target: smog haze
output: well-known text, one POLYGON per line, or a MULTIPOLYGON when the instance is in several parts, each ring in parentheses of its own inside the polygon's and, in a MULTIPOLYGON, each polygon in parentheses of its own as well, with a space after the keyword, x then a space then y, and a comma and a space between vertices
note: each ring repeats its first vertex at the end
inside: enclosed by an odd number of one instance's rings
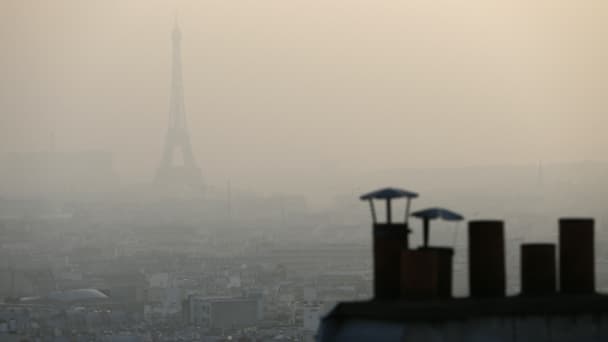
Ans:
POLYGON ((115 170, 123 183, 151 180, 161 155, 168 118, 171 71, 171 31, 176 19, 181 29, 186 112, 194 154, 208 183, 231 184, 256 191, 303 193, 311 198, 332 196, 332 184, 389 169, 534 164, 546 162, 606 161, 608 48, 606 42, 608 9, 604 1, 359 1, 160 1, 156 0, 96 1, 4 1, 0 5, 1 16, 0 97, 0 148, 2 153, 46 150, 69 151, 96 149, 112 152, 115 170))

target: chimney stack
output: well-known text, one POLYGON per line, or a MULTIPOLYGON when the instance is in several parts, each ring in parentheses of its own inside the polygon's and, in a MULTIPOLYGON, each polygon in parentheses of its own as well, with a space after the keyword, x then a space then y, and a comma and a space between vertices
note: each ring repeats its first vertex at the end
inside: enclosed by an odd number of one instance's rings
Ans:
MULTIPOLYGON (((369 201, 373 224, 373 250, 374 300, 421 299, 448 299, 452 297, 452 274, 454 249, 445 247, 429 247, 430 220, 439 218, 450 221, 458 221, 465 218, 447 209, 435 207, 415 212, 411 215, 423 220, 424 244, 416 249, 410 249, 408 243, 409 227, 408 223, 410 203, 418 194, 404 190, 392 188, 384 188, 361 196, 360 200, 369 201), (394 222, 392 215, 392 201, 401 198, 407 200, 404 221, 394 222), (386 201, 386 222, 378 222, 374 203, 375 199, 386 201)), ((552 295, 558 292, 566 294, 595 294, 594 233, 594 220, 590 218, 561 218, 559 222, 559 247, 551 243, 526 243, 521 245, 521 296, 539 296, 552 295), (556 249, 559 250, 559 265, 556 260, 556 249)), ((468 268, 470 297, 475 299, 506 297, 506 266, 504 222, 500 220, 475 220, 468 223, 468 268)))
POLYGON ((560 291, 569 294, 590 294, 595 292, 594 248, 594 220, 582 218, 578 219, 572 218, 564 218, 559 220, 559 254, 560 276, 560 291))
POLYGON ((373 225, 374 289, 374 295, 375 299, 397 299, 400 295, 400 276, 401 268, 400 259, 402 250, 407 243, 409 233, 405 224, 395 224, 397 223, 387 224, 377 223, 373 225))
POLYGON ((439 207, 432 207, 412 213, 412 216, 422 220, 423 226, 423 245, 416 250, 404 249, 401 256, 401 297, 408 299, 447 299, 452 297, 452 263, 454 251, 453 248, 443 247, 429 247, 430 225, 430 220, 460 221, 465 218, 461 215, 448 209, 439 207))
POLYGON ((414 250, 403 250, 401 256, 401 298, 408 299, 448 299, 452 297, 452 269, 453 249, 445 247, 424 247, 414 250))
POLYGON ((521 245, 521 294, 525 296, 544 295, 556 294, 556 248, 554 244, 546 243, 530 243, 521 245))
POLYGON ((492 220, 487 220, 483 221, 473 221, 469 222, 468 233, 469 255, 469 273, 470 297, 501 297, 505 296, 505 269, 504 226, 502 221, 492 220))
POLYGON ((409 233, 408 222, 410 203, 411 199, 416 198, 419 194, 401 189, 389 188, 385 188, 360 196, 361 200, 369 201, 373 224, 373 245, 374 289, 374 299, 398 299, 400 295, 401 265, 401 251, 408 248, 408 235, 409 233), (405 218, 403 222, 395 223, 392 219, 392 200, 405 197, 406 201, 406 207, 405 218), (377 222, 376 209, 375 211, 374 200, 386 200, 386 222, 382 223, 377 222))

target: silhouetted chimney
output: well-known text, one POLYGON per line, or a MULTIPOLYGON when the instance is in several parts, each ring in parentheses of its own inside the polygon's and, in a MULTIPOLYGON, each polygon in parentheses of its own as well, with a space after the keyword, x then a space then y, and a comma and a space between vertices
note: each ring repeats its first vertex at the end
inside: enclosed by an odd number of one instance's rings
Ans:
POLYGON ((465 218, 461 215, 448 209, 439 207, 432 207, 414 212, 412 216, 422 220, 423 226, 423 245, 415 250, 406 249, 402 251, 401 260, 401 297, 407 299, 444 299, 451 298, 452 292, 452 263, 454 252, 453 248, 441 247, 429 247, 430 225, 430 220, 460 221, 465 218))
POLYGON ((398 224, 394 223, 388 224, 376 223, 373 228, 374 284, 374 295, 375 299, 395 299, 400 297, 400 276, 401 266, 400 264, 401 252, 407 242, 407 238, 409 233, 405 224, 398 224))
POLYGON ((452 267, 453 249, 441 247, 423 247, 416 250, 403 250, 401 256, 401 297, 407 299, 444 299, 451 298, 452 292, 452 267))
POLYGON ((485 221, 473 221, 469 222, 468 234, 469 254, 469 275, 470 293, 471 297, 501 297, 505 295, 505 266, 504 243, 504 230, 502 221, 489 220, 485 221))
POLYGON ((360 196, 361 200, 369 201, 373 224, 373 252, 374 258, 373 262, 374 272, 374 299, 398 299, 400 295, 401 265, 401 252, 404 248, 408 248, 408 236, 409 232, 407 220, 409 214, 410 200, 417 197, 419 194, 399 189, 389 188, 385 188, 360 196), (391 203, 393 199, 404 198, 407 200, 406 210, 403 223, 394 223, 392 219, 392 210, 391 203), (378 223, 374 204, 374 200, 386 200, 386 223, 378 223))
POLYGON ((555 244, 545 243, 530 243, 521 245, 521 294, 525 296, 534 295, 547 295, 556 293, 556 249, 555 244))
POLYGON ((559 219, 559 253, 560 275, 560 291, 564 293, 572 293, 583 294, 595 292, 594 250, 594 220, 582 218, 578 219, 570 218, 559 219))

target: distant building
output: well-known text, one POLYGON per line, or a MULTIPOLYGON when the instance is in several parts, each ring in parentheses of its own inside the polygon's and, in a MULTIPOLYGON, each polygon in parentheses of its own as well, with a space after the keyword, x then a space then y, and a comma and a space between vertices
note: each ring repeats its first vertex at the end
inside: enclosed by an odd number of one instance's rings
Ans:
POLYGON ((219 329, 237 329, 255 326, 261 319, 261 300, 258 298, 247 298, 213 297, 189 296, 185 302, 184 308, 186 319, 190 324, 199 326, 214 330, 219 329))
POLYGON ((26 297, 20 298, 19 303, 24 304, 46 304, 69 305, 91 303, 108 303, 112 300, 108 295, 97 289, 73 289, 71 290, 61 290, 52 292, 43 297, 26 297))
POLYGON ((310 332, 314 332, 318 330, 321 315, 323 311, 322 305, 316 304, 306 304, 302 306, 302 326, 304 331, 310 332))
POLYGON ((166 317, 178 314, 183 310, 182 306, 184 303, 182 295, 182 289, 175 287, 162 288, 158 287, 155 287, 147 289, 147 300, 145 305, 144 303, 144 316, 148 319, 162 317, 166 317))
POLYGON ((170 280, 169 273, 165 272, 158 272, 160 273, 155 273, 149 276, 149 287, 165 288, 169 287, 170 280))

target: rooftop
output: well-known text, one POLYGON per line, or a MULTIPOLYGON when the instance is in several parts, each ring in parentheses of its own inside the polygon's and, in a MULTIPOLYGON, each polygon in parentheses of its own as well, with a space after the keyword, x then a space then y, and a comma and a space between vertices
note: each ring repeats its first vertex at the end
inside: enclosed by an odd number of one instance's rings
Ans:
POLYGON ((376 300, 361 302, 347 302, 338 304, 323 320, 371 320, 400 322, 405 321, 424 321, 463 320, 477 317, 504 316, 568 315, 608 313, 608 295, 599 294, 581 295, 573 295, 557 294, 548 296, 536 297, 526 297, 520 296, 482 299, 476 298, 462 298, 447 300, 406 300, 386 301, 376 300))

